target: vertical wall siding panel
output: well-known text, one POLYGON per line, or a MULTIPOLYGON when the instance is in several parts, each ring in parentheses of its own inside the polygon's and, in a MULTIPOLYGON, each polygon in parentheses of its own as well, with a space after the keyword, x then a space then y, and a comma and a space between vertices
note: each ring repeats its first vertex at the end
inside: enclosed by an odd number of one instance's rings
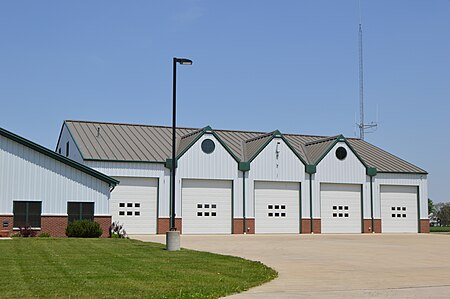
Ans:
POLYGON ((233 195, 236 204, 238 198, 242 199, 242 194, 238 194, 238 181, 238 164, 228 152, 212 134, 204 134, 180 159, 178 162, 176 186, 176 212, 177 216, 181 216, 181 179, 208 179, 233 180, 233 195), (214 141, 215 145, 215 149, 211 154, 206 154, 202 151, 201 146, 202 141, 206 139, 210 139, 214 141))
POLYGON ((420 215, 421 219, 428 219, 428 192, 427 175, 423 174, 405 174, 383 173, 378 173, 374 179, 374 203, 376 215, 376 218, 380 218, 381 212, 380 185, 400 185, 419 186, 420 198, 420 215))
MULTIPOLYGON (((365 184, 367 180, 366 171, 365 167, 353 153, 349 147, 343 142, 338 142, 321 161, 317 166, 317 172, 315 175, 315 179, 313 183, 313 212, 314 218, 319 218, 321 214, 320 207, 320 183, 332 183, 355 184, 365 184), (336 148, 343 146, 347 151, 347 156, 343 161, 336 158, 335 154, 336 148)), ((370 198, 368 195, 366 185, 363 189, 363 198, 365 215, 366 215, 368 202, 370 203, 370 198)), ((370 209, 369 211, 369 218, 370 216, 370 209)))
MULTIPOLYGON (((301 183, 302 193, 302 213, 304 216, 305 210, 305 166, 301 161, 281 138, 274 138, 251 163, 251 168, 249 172, 249 180, 248 189, 246 189, 246 205, 249 207, 248 212, 249 212, 248 217, 254 217, 254 209, 255 205, 254 198, 254 181, 274 181, 297 182, 301 183), (277 157, 277 143, 279 152, 277 157)), ((308 196, 308 206, 309 204, 309 194, 308 196)))
POLYGON ((61 154, 65 156, 66 156, 66 143, 69 142, 69 158, 80 163, 83 163, 83 160, 81 154, 78 149, 73 139, 68 130, 66 125, 64 124, 63 128, 62 129, 61 136, 56 150, 58 153, 58 148, 61 147, 61 154))
POLYGON ((42 213, 60 215, 67 213, 67 201, 75 200, 80 201, 94 201, 97 214, 108 214, 109 185, 105 182, 99 180, 87 174, 4 137, 0 135, 0 213, 4 214, 8 214, 12 213, 12 202, 15 200, 38 200, 43 202, 42 213))

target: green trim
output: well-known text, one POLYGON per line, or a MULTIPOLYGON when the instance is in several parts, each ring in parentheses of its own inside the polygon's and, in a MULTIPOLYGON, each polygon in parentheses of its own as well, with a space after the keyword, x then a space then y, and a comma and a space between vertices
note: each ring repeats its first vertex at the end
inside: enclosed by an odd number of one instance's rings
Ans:
MULTIPOLYGON (((68 125, 67 125, 65 121, 64 120, 63 126, 65 125, 69 134, 75 145, 77 149, 80 154, 81 157, 84 161, 84 156, 74 137, 68 125)), ((58 143, 59 145, 59 141, 58 139, 58 143)))
POLYGON ((395 174, 408 174, 423 175, 427 175, 430 173, 426 172, 397 172, 381 171, 377 171, 377 173, 395 174))
POLYGON ((364 233, 364 201, 363 190, 364 192, 363 184, 361 184, 360 187, 360 193, 361 209, 361 233, 364 233))
POLYGON ((233 234, 234 228, 234 180, 232 180, 231 197, 231 230, 230 234, 233 234))
POLYGON ((156 234, 158 234, 159 224, 159 216, 160 198, 159 192, 160 190, 160 179, 158 176, 157 181, 157 200, 156 205, 157 203, 156 210, 156 234))
POLYGON ((285 143, 291 150, 300 160, 305 166, 308 164, 302 157, 294 148, 285 137, 281 134, 279 130, 275 130, 270 137, 253 155, 248 161, 250 163, 261 153, 274 138, 281 138, 285 143))
POLYGON ((324 158, 324 157, 328 155, 328 154, 335 145, 340 142, 344 142, 358 159, 365 167, 367 170, 368 166, 364 161, 357 153, 350 144, 345 137, 342 134, 338 136, 337 137, 335 140, 322 155, 317 161, 315 164, 317 166, 324 158))
POLYGON ((300 219, 299 228, 299 234, 302 234, 302 185, 300 181, 299 183, 299 221, 300 219))
POLYGON ((312 206, 313 198, 312 181, 312 173, 308 174, 310 175, 310 191, 309 189, 310 197, 310 233, 313 234, 313 215, 312 206))
POLYGON ((373 167, 368 167, 366 170, 367 175, 371 177, 376 176, 377 172, 377 169, 373 167))
POLYGON ((104 174, 86 166, 68 158, 61 155, 31 141, 17 135, 2 128, 0 128, 0 135, 17 142, 38 152, 65 164, 92 176, 107 183, 111 186, 116 186, 120 182, 104 174))
POLYGON ((421 221, 420 212, 420 188, 421 187, 417 186, 417 206, 418 228, 418 233, 421 233, 421 226, 420 219, 421 221))
POLYGON ((314 165, 308 164, 308 166, 307 164, 305 168, 306 172, 306 173, 311 174, 317 173, 316 172, 316 165, 314 165))
MULTIPOLYGON (((164 165, 166 168, 172 169, 173 166, 172 159, 166 159, 166 163, 165 161, 164 165)), ((177 168, 178 166, 178 162, 176 159, 175 167, 177 168)))
POLYGON ((249 171, 250 169, 250 162, 239 162, 238 166, 238 170, 243 171, 249 171))
POLYGON ((183 151, 178 154, 176 158, 177 160, 181 158, 200 138, 206 133, 208 134, 212 134, 216 139, 227 151, 233 158, 236 162, 240 162, 240 161, 234 154, 231 150, 215 132, 209 125, 201 130, 201 132, 183 151))
POLYGON ((103 162, 115 162, 134 163, 142 163, 159 164, 164 164, 167 162, 165 161, 149 161, 131 160, 125 160, 107 159, 100 159, 86 158, 88 159, 83 159, 84 161, 103 162))

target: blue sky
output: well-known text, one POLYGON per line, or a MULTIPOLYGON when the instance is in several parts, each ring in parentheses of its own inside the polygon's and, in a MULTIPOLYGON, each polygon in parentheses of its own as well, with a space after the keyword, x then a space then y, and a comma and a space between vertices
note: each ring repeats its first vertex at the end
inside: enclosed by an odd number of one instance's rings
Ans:
MULTIPOLYGON (((63 120, 68 119, 171 125, 171 60, 173 56, 192 58, 194 65, 178 67, 178 124, 182 126, 265 131, 279 130, 288 133, 355 136, 355 120, 358 116, 358 33, 359 13, 358 0, 246 1, 4 1, 0 2, 0 126, 53 149, 63 120)), ((435 202, 450 201, 450 118, 450 0, 362 0, 364 49, 366 120, 376 120, 378 111, 379 128, 375 133, 367 135, 366 140, 429 171, 429 195, 435 202)))

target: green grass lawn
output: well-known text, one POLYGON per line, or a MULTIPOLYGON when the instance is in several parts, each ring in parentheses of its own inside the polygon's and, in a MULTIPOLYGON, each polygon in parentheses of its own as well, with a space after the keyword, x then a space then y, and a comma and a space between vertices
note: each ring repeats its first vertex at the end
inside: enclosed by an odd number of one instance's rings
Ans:
POLYGON ((0 240, 0 272, 3 277, 0 284, 0 298, 28 298, 33 297, 48 298, 52 297, 77 298, 143 298, 214 298, 243 291, 271 280, 277 276, 276 272, 262 264, 238 258, 188 250, 183 250, 176 252, 166 252, 164 245, 123 239, 55 239, 33 238, 14 238, 14 240, 0 240))
POLYGON ((442 227, 430 227, 430 232, 450 232, 450 226, 444 226, 442 227))

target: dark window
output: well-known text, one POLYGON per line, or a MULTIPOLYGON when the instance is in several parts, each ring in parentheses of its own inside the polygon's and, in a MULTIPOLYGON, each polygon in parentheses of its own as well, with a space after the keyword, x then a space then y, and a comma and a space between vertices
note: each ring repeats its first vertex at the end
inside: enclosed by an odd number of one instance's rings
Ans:
POLYGON ((268 209, 273 209, 273 206, 272 205, 268 205, 268 209))
POLYGON ((348 210, 348 206, 344 206, 344 210, 348 210))
POLYGON ((397 207, 397 210, 400 211, 402 209, 399 207, 397 207))
POLYGON ((140 212, 139 211, 135 211, 135 216, 140 216, 140 212))
POLYGON ((402 207, 402 210, 405 211, 406 211, 406 207, 402 207))
POLYGON ((337 206, 333 206, 333 210, 336 210, 337 208, 337 206))
POLYGON ((401 214, 397 214, 397 217, 401 217, 401 214))
POLYGON ((333 217, 337 217, 337 213, 333 213, 333 217))
POLYGON ((344 208, 341 206, 339 206, 339 210, 342 210, 344 208))
POLYGON ((215 148, 215 146, 214 142, 210 139, 205 139, 201 144, 202 151, 207 154, 209 154, 213 152, 215 148))
POLYGON ((41 227, 41 202, 33 201, 13 201, 13 212, 14 216, 13 221, 13 227, 23 227, 28 225, 32 227, 41 227))
POLYGON ((279 205, 275 205, 275 209, 279 209, 279 205))
POLYGON ((350 214, 346 213, 344 215, 345 217, 349 217, 347 216, 350 214))
POLYGON ((133 214, 133 212, 131 211, 127 211, 127 216, 132 216, 133 214))
POLYGON ((140 207, 140 203, 135 203, 135 208, 139 208, 140 207))
POLYGON ((122 216, 126 215, 125 214, 125 212, 123 211, 119 211, 119 215, 122 216))
POLYGON ((58 153, 61 154, 61 146, 58 150, 58 153))
POLYGON ((211 207, 211 208, 216 209, 216 204, 212 204, 211 207))
POLYGON ((119 203, 119 207, 125 207, 125 203, 119 203))
POLYGON ((202 208, 202 204, 197 204, 197 208, 202 208))
POLYGON ((402 217, 405 218, 406 218, 406 214, 402 214, 402 217))
POLYGON ((68 207, 67 211, 68 215, 68 221, 70 222, 76 220, 81 220, 85 219, 94 220, 94 203, 92 202, 68 202, 68 207))
POLYGON ((347 154, 347 152, 345 148, 343 147, 339 147, 338 149, 337 147, 336 154, 335 152, 337 158, 340 160, 344 160, 346 158, 347 154))
POLYGON ((69 142, 67 142, 66 145, 66 157, 70 156, 69 155, 69 142))
POLYGON ((275 217, 279 217, 279 213, 275 213, 275 217))
POLYGON ((343 214, 341 213, 339 213, 339 217, 343 217, 343 214))
POLYGON ((286 213, 281 213, 281 217, 285 217, 286 215, 286 213))
POLYGON ((395 211, 395 207, 392 207, 391 210, 394 211, 395 211))
POLYGON ((273 213, 268 213, 268 217, 273 217, 273 213))
POLYGON ((285 209, 285 205, 281 205, 281 209, 285 209))
POLYGON ((205 204, 204 206, 205 208, 209 208, 209 204, 205 204))
POLYGON ((216 212, 211 212, 211 216, 216 216, 216 212))
POLYGON ((197 212, 197 216, 202 216, 202 212, 197 212))
POLYGON ((204 216, 209 216, 209 212, 204 212, 204 216))
POLYGON ((396 215, 394 214, 392 214, 392 216, 394 219, 396 215))
POLYGON ((127 203, 127 207, 133 207, 133 203, 127 203))

